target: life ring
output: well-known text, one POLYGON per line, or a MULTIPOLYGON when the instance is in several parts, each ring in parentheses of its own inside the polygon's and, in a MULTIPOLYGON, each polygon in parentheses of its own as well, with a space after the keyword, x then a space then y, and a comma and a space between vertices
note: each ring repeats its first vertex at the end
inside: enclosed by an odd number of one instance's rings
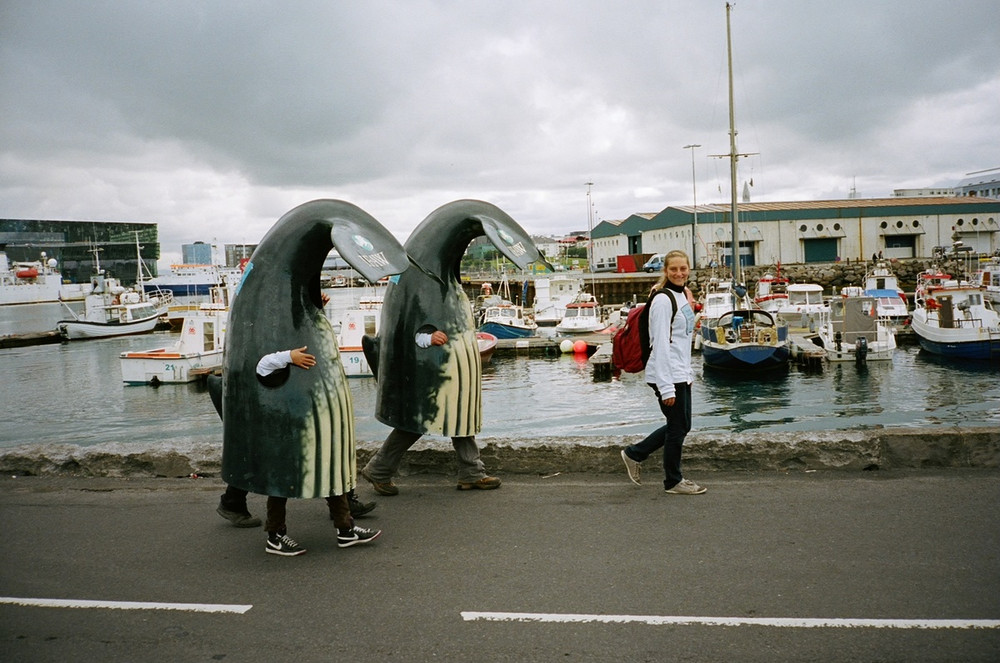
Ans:
POLYGON ((762 344, 770 345, 774 343, 774 339, 773 330, 769 328, 763 328, 758 330, 757 335, 757 343, 762 344))

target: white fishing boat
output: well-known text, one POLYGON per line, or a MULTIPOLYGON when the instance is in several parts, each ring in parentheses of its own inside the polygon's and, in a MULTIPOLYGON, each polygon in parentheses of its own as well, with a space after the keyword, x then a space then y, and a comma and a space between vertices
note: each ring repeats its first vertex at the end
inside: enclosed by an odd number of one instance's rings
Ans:
POLYGON ((972 283, 984 287, 984 297, 993 304, 1000 304, 1000 257, 995 256, 987 260, 980 262, 978 268, 973 275, 971 279, 972 283))
POLYGON ((909 311, 905 293, 899 285, 898 280, 886 261, 882 260, 876 262, 874 266, 864 277, 863 295, 875 298, 879 317, 887 319, 896 329, 901 329, 907 324, 909 317, 909 311))
POLYGON ((787 285, 787 298, 775 311, 776 315, 791 326, 807 328, 815 325, 823 315, 829 315, 829 306, 824 300, 822 286, 814 283, 801 283, 787 285))
POLYGON ((148 384, 153 385, 192 382, 209 373, 221 369, 229 309, 238 281, 229 278, 224 284, 218 284, 211 293, 211 301, 201 303, 198 308, 187 313, 182 324, 180 338, 170 346, 147 350, 122 352, 119 357, 123 382, 131 385, 148 384))
POLYGON ((768 272, 757 281, 753 302, 756 307, 774 313, 787 304, 788 298, 787 288, 789 284, 789 280, 781 275, 779 265, 775 274, 768 272))
POLYGON ((101 268, 97 257, 99 249, 95 249, 95 274, 91 279, 90 289, 84 300, 84 313, 82 317, 66 306, 74 318, 62 320, 56 323, 56 328, 66 340, 80 340, 147 333, 152 331, 167 312, 173 300, 172 292, 166 291, 144 291, 144 266, 137 237, 136 241, 137 259, 137 289, 126 288, 116 279, 105 274, 101 268))
POLYGON ((827 359, 834 362, 853 361, 859 362, 891 360, 896 348, 895 334, 892 322, 887 318, 878 314, 877 299, 863 295, 838 297, 830 301, 829 312, 821 316, 814 343, 825 350, 827 359))
POLYGON ((533 319, 539 327, 551 327, 557 325, 565 315, 566 306, 574 301, 584 289, 585 285, 583 274, 558 273, 545 277, 534 279, 533 319))
POLYGON ((5 251, 0 250, 0 305, 31 304, 55 302, 60 301, 61 289, 61 277, 56 268, 58 262, 42 253, 39 261, 10 263, 5 251))
POLYGON ((338 336, 338 346, 341 360, 347 377, 373 377, 373 372, 362 350, 362 338, 366 335, 377 337, 380 324, 383 294, 368 294, 360 297, 357 305, 346 310, 340 322, 338 336))
POLYGON ((982 360, 1000 360, 1000 315, 986 298, 984 286, 951 281, 940 285, 925 286, 911 317, 911 325, 921 347, 926 351, 946 357, 982 360))
POLYGON ((573 302, 566 305, 565 314, 555 328, 556 333, 571 335, 593 333, 603 329, 607 326, 600 316, 600 308, 596 299, 588 293, 580 293, 573 302))

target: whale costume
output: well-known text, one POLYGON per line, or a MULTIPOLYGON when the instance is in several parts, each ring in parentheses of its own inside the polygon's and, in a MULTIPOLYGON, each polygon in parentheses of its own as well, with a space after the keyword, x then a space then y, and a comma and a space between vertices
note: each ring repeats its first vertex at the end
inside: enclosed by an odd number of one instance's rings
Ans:
POLYGON ((500 480, 486 477, 473 436, 481 430, 481 366, 471 305, 460 284, 460 262, 471 240, 484 235, 504 255, 522 269, 541 257, 527 233, 509 215, 490 203, 473 200, 459 200, 446 204, 429 215, 413 232, 404 245, 413 267, 391 281, 384 298, 379 338, 365 337, 364 350, 377 379, 376 419, 395 429, 361 473, 381 495, 392 495, 399 492, 391 481, 404 451, 425 433, 451 436, 459 459, 459 487, 497 487, 500 480), (447 343, 428 345, 427 336, 436 331, 445 332, 447 343), (473 485, 484 478, 494 480, 495 485, 473 485))
POLYGON ((320 274, 324 260, 333 248, 369 282, 406 270, 409 261, 397 240, 370 215, 350 203, 334 200, 318 200, 300 205, 280 218, 260 242, 247 265, 231 309, 225 350, 223 394, 224 434, 222 477, 228 484, 247 491, 276 497, 309 498, 346 494, 355 484, 356 466, 353 411, 350 392, 338 352, 335 333, 322 310, 320 274), (258 361, 268 353, 306 345, 317 361, 309 370, 285 369, 267 376, 266 384, 256 373, 258 361))

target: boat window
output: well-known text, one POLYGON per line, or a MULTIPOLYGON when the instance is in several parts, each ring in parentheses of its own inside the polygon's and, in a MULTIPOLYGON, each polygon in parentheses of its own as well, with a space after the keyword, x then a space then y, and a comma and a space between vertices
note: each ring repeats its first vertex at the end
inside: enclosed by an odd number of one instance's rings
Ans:
POLYGON ((376 315, 364 315, 364 324, 365 334, 372 336, 375 336, 376 332, 376 315))
POLYGON ((205 351, 211 351, 215 349, 214 336, 214 322, 208 321, 203 322, 203 347, 205 351))

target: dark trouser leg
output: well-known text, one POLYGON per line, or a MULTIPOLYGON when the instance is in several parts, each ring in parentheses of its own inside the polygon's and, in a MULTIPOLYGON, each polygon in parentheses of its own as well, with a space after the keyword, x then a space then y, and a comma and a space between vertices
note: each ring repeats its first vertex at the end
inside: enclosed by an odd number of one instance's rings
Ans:
POLYGON ((338 530, 351 530, 354 526, 354 522, 351 516, 348 499, 346 494, 337 496, 328 496, 326 499, 331 515, 338 530))
POLYGON ((220 503, 226 510, 238 513, 248 513, 247 500, 247 491, 237 488, 233 486, 227 485, 226 491, 221 497, 220 503))
POLYGON ((378 482, 389 482, 397 470, 403 455, 422 435, 397 429, 393 429, 387 437, 378 451, 371 459, 365 467, 371 478, 378 482))
POLYGON ((667 419, 664 436, 663 463, 665 475, 664 485, 665 489, 670 489, 682 480, 681 465, 682 446, 686 436, 691 428, 691 386, 685 383, 675 384, 675 401, 672 407, 661 406, 662 410, 667 419))
POLYGON ((456 453, 458 464, 458 480, 474 482, 486 476, 485 467, 480 458, 480 452, 474 437, 452 437, 452 443, 456 453))
POLYGON ((267 498, 265 530, 269 533, 287 534, 286 519, 286 512, 287 498, 281 497, 270 496, 267 498))
POLYGON ((682 478, 680 467, 683 442, 691 427, 691 388, 687 383, 674 384, 675 390, 675 403, 669 407, 664 404, 656 385, 651 385, 661 410, 666 419, 666 423, 652 432, 640 442, 625 449, 626 456, 638 462, 643 462, 658 449, 663 448, 663 463, 665 475, 665 489, 673 488, 682 478))

